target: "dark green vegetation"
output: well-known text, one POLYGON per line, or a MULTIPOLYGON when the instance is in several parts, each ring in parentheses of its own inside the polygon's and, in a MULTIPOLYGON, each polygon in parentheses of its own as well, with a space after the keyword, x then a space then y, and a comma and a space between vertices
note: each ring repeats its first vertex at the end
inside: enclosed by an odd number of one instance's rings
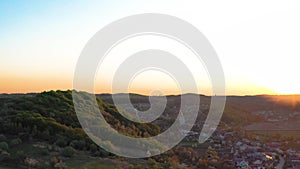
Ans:
MULTIPOLYGON (((226 104, 222 118, 221 123, 226 124, 233 126, 239 126, 247 124, 250 124, 254 122, 263 121, 261 117, 256 115, 251 112, 257 109, 256 103, 259 102, 262 109, 264 109, 263 104, 274 104, 273 102, 269 103, 267 98, 262 97, 258 96, 231 96, 227 97, 226 104)), ((167 97, 167 103, 165 112, 163 113, 161 117, 157 119, 154 123, 159 125, 162 131, 163 130, 172 124, 174 119, 177 118, 180 107, 180 95, 171 95, 167 97), (159 124, 164 123, 161 125, 159 124)), ((200 95, 200 109, 197 120, 197 123, 203 123, 206 119, 211 101, 211 96, 200 95)), ((135 94, 130 94, 130 99, 135 108, 142 110, 150 107, 148 96, 146 96, 135 94), (143 105, 141 109, 141 105, 143 105)), ((97 96, 103 100, 103 101, 108 103, 113 104, 112 95, 108 94, 101 94, 97 96)), ((116 94, 116 97, 122 97, 124 94, 116 94)))
MULTIPOLYGON (((79 160, 84 160, 88 163, 97 163, 97 160, 84 159, 88 157, 114 158, 114 156, 94 144, 81 128, 74 110, 71 91, 51 91, 29 96, 23 95, 16 97, 5 97, 0 98, 0 159, 1 165, 18 168, 32 166, 30 167, 48 168, 59 165, 67 167, 69 163, 72 168, 72 162, 70 158, 75 156, 79 160), (79 156, 80 152, 84 152, 84 155, 79 156)), ((152 124, 140 124, 132 123, 117 112, 114 106, 103 102, 97 98, 98 103, 103 111, 103 115, 108 123, 117 130, 122 133, 130 133, 131 136, 141 137, 147 133, 155 135, 159 132, 159 128, 152 124)))
MULTIPOLYGON (((212 143, 206 143, 199 145, 193 140, 189 141, 183 140, 179 146, 161 155, 146 159, 129 159, 121 158, 107 152, 92 142, 82 129, 75 113, 72 98, 72 91, 50 91, 37 94, 0 95, 0 168, 65 168, 86 169, 103 168, 107 169, 114 168, 176 168, 181 164, 188 164, 192 166, 201 166, 205 161, 205 152, 212 143), (194 154, 194 158, 190 158, 190 154, 194 154), (191 149, 195 144, 198 147, 191 149)), ((267 122, 269 119, 289 122, 292 120, 300 120, 300 107, 299 96, 253 96, 237 97, 228 97, 224 113, 218 129, 221 130, 241 130, 248 124, 267 122), (285 116, 291 118, 286 120, 285 116)), ((178 111, 180 107, 180 96, 167 96, 168 101, 165 112, 156 120, 152 123, 141 124, 133 122, 123 117, 116 109, 109 94, 97 95, 97 102, 106 121, 116 130, 120 133, 134 137, 147 137, 155 135, 167 129, 178 115, 178 111)), ((201 105, 196 123, 201 125, 205 121, 209 108, 211 97, 201 95, 201 105)), ((145 110, 150 107, 148 97, 134 94, 131 94, 130 98, 136 109, 145 110)), ((201 131, 197 127, 194 131, 201 131)))

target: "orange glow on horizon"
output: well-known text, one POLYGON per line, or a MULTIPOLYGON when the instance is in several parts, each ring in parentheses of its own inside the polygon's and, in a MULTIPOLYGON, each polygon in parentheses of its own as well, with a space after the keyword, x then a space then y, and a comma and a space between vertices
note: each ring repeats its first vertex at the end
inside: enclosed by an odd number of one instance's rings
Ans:
POLYGON ((280 95, 280 97, 277 96, 279 95, 272 95, 264 96, 268 99, 270 99, 270 100, 279 104, 283 104, 288 106, 295 107, 299 102, 300 104, 300 95, 295 94, 291 95, 290 94, 288 95, 280 95))
MULTIPOLYGON (((68 90, 73 89, 73 81, 72 76, 65 75, 57 76, 41 75, 37 75, 27 76, 23 75, 9 74, 11 75, 0 76, 0 81, 2 82, 0 86, 0 93, 35 93, 52 90, 68 90)), ((175 95, 182 94, 175 84, 170 83, 166 81, 165 82, 157 81, 155 85, 151 85, 152 78, 147 81, 143 81, 146 79, 140 78, 142 79, 132 83, 127 91, 119 91, 114 93, 134 93, 146 95, 151 95, 152 91, 158 88, 161 90, 164 95, 175 95), (164 84, 166 85, 160 85, 164 84)), ((274 91, 268 89, 257 85, 244 83, 229 83, 227 87, 226 95, 258 95, 262 94, 271 95, 277 95, 278 93, 274 91)), ((100 93, 112 93, 110 83, 102 83, 100 87, 95 84, 95 90, 89 92, 100 93)), ((204 87, 200 85, 199 89, 198 94, 210 95, 210 87, 204 87)))
POLYGON ((59 77, 37 76, 39 77, 21 76, 14 77, 8 76, 0 76, 0 81, 2 82, 0 86, 0 93, 9 93, 7 94, 14 93, 35 93, 52 90, 65 90, 72 89, 72 80, 71 78, 59 77))
MULTIPOLYGON (((15 77, 9 76, 0 76, 0 81, 2 82, 0 86, 0 93, 34 93, 52 90, 68 90, 73 89, 73 79, 69 77, 70 78, 62 77, 36 76, 32 77, 28 76, 13 76, 15 77)), ((273 95, 279 93, 261 87, 248 85, 231 86, 227 87, 226 95, 257 95, 262 94, 273 95)), ((156 89, 155 86, 147 85, 142 85, 139 83, 133 85, 129 88, 128 92, 124 91, 119 91, 114 93, 134 93, 146 95, 151 95, 151 92, 156 89)), ((176 95, 181 94, 180 90, 174 86, 168 88, 168 85, 164 85, 159 88, 164 95, 176 95)), ((95 86, 94 93, 112 93, 110 85, 106 84, 102 84, 101 87, 95 86)), ((202 88, 197 94, 211 95, 209 92, 209 88, 202 88)))

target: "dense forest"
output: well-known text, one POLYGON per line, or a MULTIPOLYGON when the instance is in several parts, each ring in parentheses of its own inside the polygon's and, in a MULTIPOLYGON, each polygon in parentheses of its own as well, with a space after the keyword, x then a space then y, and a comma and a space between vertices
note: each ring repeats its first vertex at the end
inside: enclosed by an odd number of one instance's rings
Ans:
MULTIPOLYGON (((1 164, 7 164, 8 166, 25 167, 31 162, 29 157, 32 156, 26 152, 18 149, 18 145, 25 143, 31 144, 36 143, 42 143, 42 145, 47 145, 45 148, 40 150, 40 154, 48 155, 51 151, 56 152, 50 161, 50 163, 39 163, 39 168, 45 168, 55 166, 59 161, 58 157, 70 157, 74 155, 75 151, 85 151, 90 155, 96 157, 113 157, 113 155, 102 149, 92 142, 82 129, 74 110, 72 98, 72 91, 50 91, 38 94, 28 95, 24 95, 9 97, 2 97, 0 101, 0 158, 1 164)), ((133 123, 122 116, 117 112, 114 106, 103 102, 97 97, 97 101, 103 115, 108 123, 119 132, 128 134, 129 133, 133 136, 138 137, 142 137, 146 135, 155 135, 159 133, 159 128, 155 125, 150 123, 146 124, 133 123)))
MULTIPOLYGON (((160 155, 149 158, 141 159, 130 159, 119 157, 106 151, 97 145, 90 139, 82 128, 77 118, 74 108, 71 90, 63 91, 58 91, 45 92, 34 94, 14 94, 10 95, 4 94, 0 95, 0 168, 74 168, 79 169, 92 168, 103 168, 107 169, 122 168, 134 169, 145 168, 177 168, 180 164, 182 169, 187 164, 204 168, 208 165, 207 156, 213 154, 218 159, 218 153, 207 149, 214 143, 210 142, 202 144, 198 144, 196 139, 185 139, 179 145, 168 151, 160 155)), ((282 118, 278 120, 285 120, 286 113, 290 113, 288 117, 292 117, 293 120, 300 120, 300 105, 299 96, 246 96, 242 97, 232 96, 227 98, 226 106, 220 123, 218 129, 224 132, 233 130, 238 132, 244 129, 242 128, 249 124, 268 121, 267 119, 282 118)), ((121 134, 133 137, 147 137, 154 136, 162 132, 172 124, 177 116, 180 102, 180 96, 167 96, 168 100, 166 109, 159 118, 151 123, 137 123, 129 120, 122 116, 117 110, 112 101, 112 95, 108 94, 101 94, 96 97, 97 104, 102 114, 111 127, 121 134)), ((201 95, 201 104, 196 123, 203 124, 208 113, 211 97, 207 96, 201 95)), ((130 100, 137 109, 145 109, 149 108, 149 100, 147 96, 131 94, 130 100)), ((209 162, 215 166, 222 166, 225 161, 217 160, 219 163, 209 162)), ((291 119, 287 119, 286 122, 290 123, 291 119)), ((199 131, 198 127, 194 130, 199 131)))

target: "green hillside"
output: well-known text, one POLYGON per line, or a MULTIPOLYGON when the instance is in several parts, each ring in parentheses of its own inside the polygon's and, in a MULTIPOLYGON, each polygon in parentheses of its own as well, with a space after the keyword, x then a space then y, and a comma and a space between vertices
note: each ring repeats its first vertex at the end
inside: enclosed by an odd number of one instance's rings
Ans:
MULTIPOLYGON (((113 157, 112 155, 94 144, 81 128, 73 106, 72 95, 72 91, 51 91, 33 95, 23 95, 10 97, 8 96, 0 98, 0 157, 1 165, 7 165, 11 167, 24 167, 29 165, 25 163, 26 158, 38 158, 40 167, 43 168, 51 167, 52 163, 58 163, 60 159, 68 158, 74 155, 80 156, 81 152, 87 153, 87 155, 97 157, 113 157), (33 147, 34 144, 38 144, 41 148, 33 147), (52 162, 50 158, 59 159, 52 162)), ((114 106, 103 102, 98 97, 97 101, 103 115, 108 123, 119 132, 136 137, 142 137, 147 134, 150 135, 155 135, 159 133, 159 128, 152 124, 140 124, 129 121, 119 114, 114 106)), ((68 162, 68 159, 63 160, 68 162)))

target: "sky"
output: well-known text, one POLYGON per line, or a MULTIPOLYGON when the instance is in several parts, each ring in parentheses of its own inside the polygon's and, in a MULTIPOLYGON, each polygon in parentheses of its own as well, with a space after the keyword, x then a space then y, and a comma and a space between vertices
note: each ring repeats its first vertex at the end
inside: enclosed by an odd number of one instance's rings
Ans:
MULTIPOLYGON (((231 95, 280 94, 293 94, 300 93, 300 78, 298 78, 300 55, 300 1, 263 1, 259 0, 249 1, 230 0, 226 1, 206 1, 192 0, 188 1, 170 0, 159 1, 155 0, 135 0, 127 1, 123 0, 101 1, 64 0, 42 1, 13 1, 0 1, 0 93, 18 93, 39 92, 47 90, 62 90, 73 89, 73 79, 76 63, 82 50, 90 38, 98 31, 106 25, 114 21, 130 15, 145 13, 160 13, 175 16, 189 22, 200 30, 208 39, 215 49, 222 64, 226 81, 226 94, 231 95)), ((130 92, 146 94, 159 87, 166 94, 177 93, 176 84, 173 79, 160 72, 149 71, 137 75, 129 87, 130 92), (152 83, 157 80, 161 83, 152 83)), ((119 51, 112 52, 111 57, 125 54, 131 48, 136 50, 143 49, 143 45, 138 46, 133 44, 156 45, 162 45, 164 49, 177 49, 176 44, 168 43, 156 43, 155 37, 146 37, 127 42, 127 46, 119 47, 119 51)), ((116 67, 113 62, 108 59, 105 70, 97 74, 95 88, 96 93, 111 92, 110 83, 112 76, 110 67, 116 67)), ((199 86, 199 93, 210 94, 211 88, 208 77, 195 71, 194 76, 199 86)), ((190 69, 197 68, 197 64, 191 64, 190 69)))

